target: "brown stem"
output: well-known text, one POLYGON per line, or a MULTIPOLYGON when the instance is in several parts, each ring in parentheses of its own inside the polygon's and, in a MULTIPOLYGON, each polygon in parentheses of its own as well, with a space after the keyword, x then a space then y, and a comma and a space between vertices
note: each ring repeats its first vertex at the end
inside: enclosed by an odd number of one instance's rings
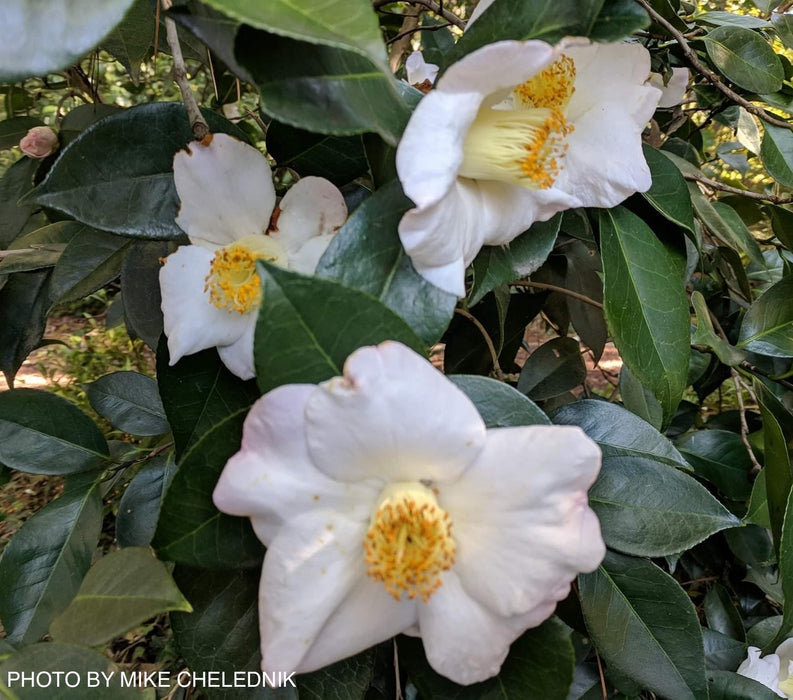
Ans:
POLYGON ((405 14, 400 30, 396 37, 390 43, 389 60, 391 71, 395 73, 399 68, 405 53, 410 49, 411 37, 418 30, 420 17, 423 10, 419 9, 417 12, 410 14, 405 14))
POLYGON ((560 293, 571 297, 600 309, 604 309, 603 304, 582 294, 565 288, 550 284, 525 280, 516 280, 509 283, 510 286, 534 288, 548 290, 560 293))
MULTIPOLYGON (((409 4, 421 6, 440 16, 453 25, 461 29, 465 28, 466 22, 450 11, 443 8, 442 3, 435 2, 434 0, 409 0, 409 4)), ((373 6, 376 10, 386 5, 393 4, 400 0, 374 0, 373 6)))
POLYGON ((734 368, 731 368, 731 373, 739 407, 740 429, 740 433, 741 439, 748 452, 750 460, 752 464, 754 472, 759 472, 762 468, 757 459, 748 438, 749 431, 745 413, 745 408, 742 393, 742 382, 738 373, 734 368))
POLYGON ((706 177, 706 176, 695 173, 688 173, 683 175, 686 180, 699 182, 710 188, 734 194, 745 196, 749 198, 761 201, 767 201, 776 204, 788 204, 793 203, 793 197, 782 197, 775 195, 769 195, 741 189, 706 177))
POLYGON ((482 335, 490 353, 493 365, 494 373, 499 379, 503 378, 504 374, 499 364, 498 355, 493 342, 489 334, 486 329, 478 319, 469 312, 460 308, 455 308, 455 313, 466 318, 475 325, 482 335))

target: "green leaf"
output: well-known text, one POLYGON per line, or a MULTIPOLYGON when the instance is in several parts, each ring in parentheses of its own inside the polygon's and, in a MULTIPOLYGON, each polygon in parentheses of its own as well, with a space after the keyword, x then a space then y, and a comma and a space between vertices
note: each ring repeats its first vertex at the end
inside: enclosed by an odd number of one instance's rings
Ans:
POLYGON ((331 136, 313 133, 273 121, 269 126, 267 132, 267 152, 274 157, 279 167, 288 167, 294 169, 303 177, 312 175, 326 178, 338 186, 344 185, 367 172, 368 166, 360 136, 331 136))
POLYGON ((725 588, 718 583, 714 583, 705 596, 704 605, 704 611, 709 628, 740 641, 745 641, 745 632, 741 616, 725 588))
POLYGON ((793 17, 787 13, 780 13, 774 12, 771 16, 771 22, 779 38, 787 49, 793 48, 793 17))
MULTIPOLYGON (((107 232, 150 239, 173 239, 183 234, 174 220, 178 213, 179 201, 173 182, 172 167, 174 154, 194 139, 182 103, 159 102, 135 107, 107 117, 86 130, 64 150, 41 184, 31 195, 31 201, 63 212, 86 224, 107 232)), ((203 114, 213 132, 228 133, 244 140, 244 135, 237 127, 213 112, 205 110, 203 114)))
POLYGON ((105 656, 99 652, 77 645, 54 643, 39 643, 23 649, 0 664, 0 691, 5 690, 3 683, 9 684, 6 697, 10 700, 73 700, 78 697, 82 700, 107 700, 110 696, 116 700, 144 700, 149 697, 144 691, 121 685, 121 671, 105 656), (23 672, 29 680, 31 674, 51 674, 52 684, 45 684, 46 675, 41 676, 41 683, 28 682, 23 686, 21 679, 23 672), (66 682, 66 675, 62 676, 60 687, 56 687, 56 672, 77 674, 70 676, 69 681, 73 684, 76 678, 81 679, 77 687, 69 688, 66 682), (89 687, 88 682, 89 677, 96 681, 95 687, 89 687), (10 674, 21 674, 12 678, 21 678, 12 684, 10 674))
POLYGON ((409 678, 417 687, 422 697, 440 700, 525 700, 532 698, 547 700, 565 700, 573 680, 574 656, 570 629, 554 616, 540 626, 529 630, 512 644, 510 651, 497 676, 483 682, 467 686, 460 686, 436 673, 427 661, 420 639, 404 637, 398 638, 400 660, 407 669, 409 678))
POLYGON ((96 469, 108 455, 108 448, 104 438, 94 422, 75 406, 66 400, 46 391, 31 389, 18 389, 0 393, 0 462, 11 468, 30 473, 43 474, 68 474, 96 469))
POLYGON ((660 405, 650 391, 634 377, 626 365, 623 365, 620 372, 619 383, 620 395, 624 407, 638 416, 658 430, 660 430, 662 422, 662 411, 660 405))
POLYGON ((750 498, 747 507, 747 512, 744 518, 745 522, 757 525, 767 529, 771 529, 766 486, 766 473, 764 469, 758 473, 753 485, 750 498))
POLYGON ((759 34, 749 29, 735 26, 720 26, 708 33, 704 38, 709 57, 718 70, 731 81, 743 89, 761 94, 774 93, 781 89, 784 73, 781 62, 768 42, 759 34))
POLYGON ((565 425, 578 425, 594 440, 600 445, 604 457, 619 456, 642 457, 683 469, 690 469, 688 464, 671 442, 651 425, 624 408, 609 402, 591 399, 585 399, 567 404, 553 414, 552 419, 554 423, 565 425))
POLYGON ((717 26, 737 26, 749 29, 765 28, 769 27, 769 21, 757 17, 722 11, 710 11, 696 15, 694 19, 699 22, 705 22, 717 26))
POLYGON ((739 331, 738 345, 758 354, 787 358, 793 357, 793 284, 793 276, 787 276, 767 289, 752 305, 745 315, 739 331))
POLYGON ((3 30, 0 46, 0 82, 12 82, 32 76, 45 76, 49 73, 64 69, 78 62, 122 19, 134 0, 109 0, 99 3, 89 0, 72 0, 66 13, 61 0, 6 0, 0 10, 0 26, 3 30))
POLYGON ((160 260, 175 251, 175 244, 166 241, 148 242, 133 242, 122 262, 120 280, 125 322, 130 335, 141 339, 156 352, 160 336, 163 331, 163 315, 161 309, 161 294, 159 282, 159 272, 162 265, 160 260))
POLYGON ((260 92, 262 109, 278 121, 299 128, 325 134, 346 135, 377 131, 391 146, 396 144, 409 117, 408 108, 396 88, 394 78, 362 55, 331 46, 310 44, 243 26, 237 35, 236 58, 249 73, 260 92), (311 100, 306 100, 305 95, 312 95, 311 100))
POLYGON ((279 35, 311 43, 331 46, 362 54, 386 69, 386 54, 377 17, 369 0, 269 0, 265 3, 254 0, 208 0, 208 4, 247 25, 279 35))
POLYGON ((740 525, 740 521, 732 515, 698 482, 683 472, 647 459, 632 457, 606 457, 599 476, 589 493, 591 505, 600 520, 604 540, 609 547, 636 556, 660 557, 685 551, 715 533, 724 529, 740 525))
POLYGON ((632 372, 657 398, 663 409, 664 423, 668 423, 674 414, 686 385, 689 360, 689 316, 688 303, 677 261, 643 221, 626 209, 600 210, 601 251, 603 260, 605 316, 617 349, 632 372))
POLYGON ((778 695, 763 684, 759 682, 734 672, 723 670, 714 670, 707 673, 710 700, 778 700, 778 695))
POLYGON ((22 272, 54 267, 64 250, 66 244, 51 244, 11 251, 4 251, 0 258, 0 275, 11 274, 15 272, 22 272))
POLYGON ((760 265, 765 265, 760 248, 735 210, 727 204, 720 202, 711 203, 702 193, 696 184, 692 182, 688 185, 692 202, 699 218, 712 234, 736 251, 745 253, 760 265))
POLYGON ((10 149, 18 145, 19 141, 26 135, 29 130, 37 126, 43 125, 43 122, 37 118, 26 116, 19 116, 0 121, 0 150, 10 149))
POLYGON ((692 338, 692 345, 703 345, 713 350, 721 362, 729 366, 737 366, 746 359, 746 353, 738 349, 716 334, 705 299, 699 291, 694 291, 691 296, 692 304, 696 313, 697 325, 692 338))
POLYGON ((649 561, 607 552, 603 564, 593 573, 580 575, 578 580, 581 604, 587 628, 599 652, 609 665, 659 696, 681 700, 700 700, 708 697, 705 675, 703 643, 698 618, 691 601, 675 580, 649 561))
POLYGON ((526 394, 535 401, 548 399, 571 390, 582 383, 586 377, 586 367, 582 358, 580 346, 574 338, 560 337, 548 341, 532 352, 524 364, 520 374, 517 386, 518 391, 526 394))
POLYGON ((121 371, 106 375, 87 385, 85 389, 89 402, 96 412, 109 420, 113 426, 130 434, 140 436, 154 436, 168 433, 170 429, 155 380, 142 374, 131 371, 121 371))
POLYGON ((793 134, 787 129, 764 123, 764 133, 762 141, 760 155, 764 166, 772 177, 787 188, 793 188, 793 134))
POLYGON ((27 157, 23 157, 7 169, 0 181, 0 249, 7 248, 20 233, 30 217, 34 207, 29 204, 18 205, 18 200, 33 188, 33 177, 41 162, 27 157))
POLYGON ((0 559, 0 614, 9 642, 33 643, 46 633, 53 618, 66 607, 76 592, 90 564, 101 531, 102 515, 102 502, 94 475, 80 475, 67 482, 62 495, 29 518, 6 546, 0 559))
POLYGON ((643 151, 652 175, 652 183, 650 189, 643 193, 643 197, 661 214, 669 220, 694 235, 694 224, 691 199, 686 181, 680 171, 663 152, 643 144, 643 151))
POLYGON ((764 649, 765 653, 773 652, 779 644, 787 638, 793 626, 793 490, 788 495, 782 527, 778 556, 779 566, 779 575, 785 602, 783 609, 783 617, 778 631, 774 639, 764 649))
POLYGON ((125 67, 133 81, 137 86, 140 76, 140 64, 146 57, 154 39, 156 23, 154 10, 148 0, 135 0, 122 21, 104 40, 101 46, 125 67))
MULTIPOLYGON (((603 295, 602 262, 596 247, 575 239, 565 244, 566 269, 564 275, 564 286, 568 289, 596 302, 602 304, 603 295)), ((592 351, 595 362, 600 360, 608 338, 608 332, 602 308, 567 295, 564 301, 569 312, 571 322, 582 343, 592 351)))
POLYGON ((783 245, 790 250, 793 250, 793 211, 786 207, 781 206, 767 205, 765 210, 770 214, 771 223, 774 234, 783 245))
POLYGON ((163 500, 156 532, 152 544, 161 559, 203 568, 234 568, 259 566, 264 548, 255 536, 248 519, 232 517, 219 512, 212 501, 212 493, 222 470, 229 458, 239 450, 243 421, 248 409, 241 409, 230 414, 205 433, 185 452, 163 500))
POLYGON ((376 192, 358 207, 336 235, 318 265, 316 274, 335 280, 348 287, 360 290, 376 298, 407 322, 424 343, 429 345, 437 342, 452 318, 456 297, 435 287, 416 272, 398 237, 397 226, 402 216, 412 205, 402 192, 398 182, 392 182, 376 192))
POLYGON ((182 358, 176 366, 170 366, 167 347, 163 340, 157 353, 157 380, 164 409, 174 436, 177 457, 181 458, 202 436, 231 414, 246 410, 260 395, 254 381, 245 382, 230 373, 219 359, 215 349, 207 350, 182 358))
POLYGON ((63 613, 54 620, 50 632, 55 640, 91 646, 104 644, 159 614, 174 610, 192 612, 192 608, 179 591, 164 564, 156 559, 148 547, 129 547, 111 553, 101 558, 87 573, 75 597, 63 613))
POLYGON ((468 299, 469 306, 475 305, 489 292, 500 285, 522 277, 526 277, 537 270, 545 262, 553 248, 561 225, 562 215, 557 215, 548 221, 536 223, 506 246, 484 246, 473 262, 474 280, 468 299))
POLYGON ((509 385, 487 377, 461 374, 447 377, 472 400, 488 428, 531 425, 549 425, 550 421, 543 411, 529 399, 509 385))
POLYGON ((749 481, 752 465, 748 452, 739 435, 723 430, 699 430, 685 435, 676 441, 676 446, 693 467, 696 474, 706 479, 719 488, 729 499, 745 500, 750 496, 751 486, 749 481))
POLYGON ((259 387, 263 393, 283 384, 294 383, 317 383, 341 374, 344 361, 351 352, 364 345, 373 345, 390 339, 401 342, 419 352, 424 353, 423 343, 400 317, 371 296, 328 279, 306 277, 259 260, 258 273, 262 282, 264 303, 260 306, 254 339, 254 359, 259 387))
POLYGON ((172 455, 161 455, 148 461, 135 476, 127 487, 118 504, 118 514, 116 520, 116 537, 121 547, 147 546, 153 538, 163 497, 176 471, 172 455))
POLYGON ((747 656, 747 644, 710 629, 702 627, 702 631, 706 668, 710 670, 729 670, 736 669, 747 656))

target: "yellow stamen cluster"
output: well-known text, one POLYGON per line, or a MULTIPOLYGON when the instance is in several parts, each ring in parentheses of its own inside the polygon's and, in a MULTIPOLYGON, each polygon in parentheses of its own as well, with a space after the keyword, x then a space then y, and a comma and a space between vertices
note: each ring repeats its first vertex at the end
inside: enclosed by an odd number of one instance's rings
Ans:
POLYGON ((204 291, 209 293, 209 302, 219 309, 242 314, 247 313, 258 307, 261 301, 261 284, 256 269, 256 260, 262 259, 279 264, 285 267, 287 262, 285 253, 280 245, 268 236, 261 235, 246 237, 217 251, 210 265, 210 270, 205 279, 204 291))
POLYGON ((375 580, 382 582, 389 593, 398 601, 405 592, 410 600, 420 596, 425 603, 442 583, 440 573, 452 567, 457 547, 451 535, 452 525, 448 513, 438 506, 434 492, 416 481, 390 484, 383 492, 364 540, 365 560, 369 566, 367 574, 375 580))
POLYGON ((517 86, 513 91, 513 98, 516 106, 524 108, 547 108, 564 109, 567 105, 575 90, 574 85, 576 74, 575 64, 572 58, 564 55, 555 62, 529 80, 517 86))

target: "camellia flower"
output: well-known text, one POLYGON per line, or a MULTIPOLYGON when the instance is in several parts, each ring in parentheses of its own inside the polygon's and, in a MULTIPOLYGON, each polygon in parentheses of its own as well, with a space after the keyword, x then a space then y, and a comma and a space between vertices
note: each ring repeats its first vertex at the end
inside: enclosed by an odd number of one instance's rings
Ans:
POLYGON ((737 668, 737 673, 761 683, 783 698, 793 698, 793 639, 787 639, 778 646, 774 653, 761 657, 760 648, 749 646, 747 658, 737 668))
POLYGON ((402 137, 396 155, 397 171, 405 192, 416 206, 404 215, 399 225, 400 238, 417 271, 436 286, 460 296, 464 294, 464 271, 483 245, 505 245, 536 221, 546 220, 561 210, 573 207, 613 207, 635 192, 647 191, 652 179, 641 149, 641 134, 657 106, 662 91, 646 83, 650 73, 650 55, 642 45, 628 43, 596 44, 584 39, 565 39, 554 47, 542 41, 501 41, 481 47, 451 66, 418 105, 402 137))
POLYGON ((427 63, 424 59, 422 52, 418 51, 413 51, 406 60, 405 65, 407 80, 409 84, 425 92, 429 90, 434 83, 439 71, 439 65, 427 63))
POLYGON ((682 102, 687 91, 690 74, 688 68, 672 68, 670 76, 667 83, 664 83, 664 78, 660 73, 651 72, 649 78, 649 84, 661 90, 662 94, 658 104, 659 108, 668 108, 676 106, 682 102))
POLYGON ((38 159, 42 159, 53 153, 58 147, 58 138, 56 132, 48 126, 38 126, 30 129, 20 141, 19 147, 23 154, 31 158, 38 159))
POLYGON ((552 614, 558 601, 566 597, 575 574, 595 570, 605 553, 597 518, 587 504, 587 490, 600 470, 600 449, 578 427, 541 425, 487 430, 473 403, 427 361, 398 342, 387 342, 353 352, 344 366, 344 376, 316 385, 282 385, 254 403, 245 423, 241 450, 227 462, 213 495, 220 511, 250 518, 256 534, 267 547, 260 586, 259 609, 263 670, 312 671, 361 651, 400 632, 421 636, 432 668, 459 683, 470 684, 497 674, 512 642, 528 628, 538 625, 552 614))
POLYGON ((231 372, 245 380, 253 377, 253 334, 261 297, 260 281, 256 269, 256 260, 262 259, 304 274, 311 274, 334 234, 346 219, 347 209, 340 191, 329 181, 316 177, 304 177, 291 188, 276 207, 276 197, 269 164, 258 150, 228 135, 216 134, 192 144, 174 157, 174 179, 181 206, 176 222, 187 234, 192 245, 184 246, 168 257, 160 272, 163 312, 171 365, 186 355, 217 346, 221 359, 231 372))

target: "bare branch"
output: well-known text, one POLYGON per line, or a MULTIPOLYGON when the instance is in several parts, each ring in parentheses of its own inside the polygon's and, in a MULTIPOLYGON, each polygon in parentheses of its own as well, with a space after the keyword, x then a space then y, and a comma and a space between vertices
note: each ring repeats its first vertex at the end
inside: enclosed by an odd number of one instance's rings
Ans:
POLYGON ((710 188, 734 194, 741 195, 753 199, 761 201, 766 201, 776 204, 788 204, 793 203, 793 197, 782 197, 775 195, 769 195, 741 189, 706 177, 706 176, 694 173, 688 173, 683 175, 686 180, 699 182, 710 188))
POLYGON ((604 309, 603 304, 582 294, 565 288, 550 284, 525 280, 516 280, 509 283, 510 286, 535 288, 548 290, 560 293, 571 297, 600 309, 604 309))
MULTIPOLYGON (((461 29, 465 29, 466 22, 456 15, 447 9, 443 8, 442 3, 435 2, 434 0, 404 0, 415 6, 421 6, 442 17, 451 24, 461 29)), ((376 10, 386 5, 393 4, 400 0, 374 0, 373 5, 376 10)))

